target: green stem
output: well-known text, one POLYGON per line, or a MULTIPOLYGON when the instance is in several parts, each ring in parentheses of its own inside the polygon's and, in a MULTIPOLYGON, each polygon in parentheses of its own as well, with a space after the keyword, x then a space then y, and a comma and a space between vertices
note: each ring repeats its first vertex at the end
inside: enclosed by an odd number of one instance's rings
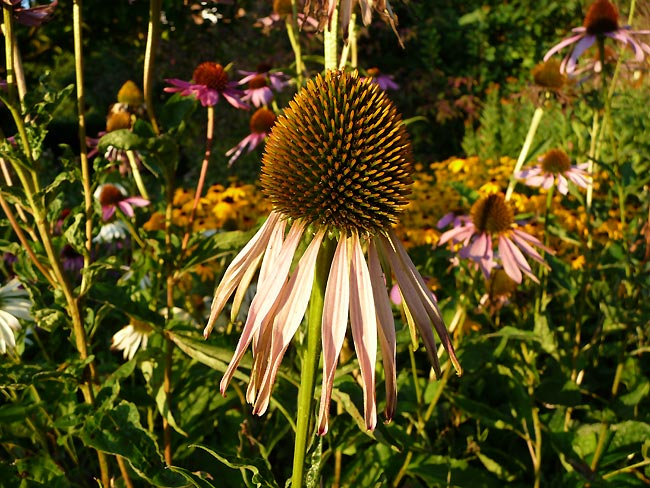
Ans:
POLYGON ((526 159, 545 110, 541 106, 536 108, 527 134, 511 176, 505 196, 505 200, 508 201, 511 197, 516 183, 516 179, 515 175, 520 171, 526 159))
POLYGON ((3 12, 3 32, 5 39, 5 54, 6 80, 8 93, 11 104, 15 103, 17 98, 16 91, 16 80, 14 68, 14 55, 13 44, 14 40, 13 25, 13 8, 9 2, 2 2, 3 12))
POLYGON ((287 34, 294 54, 296 70, 296 77, 297 86, 301 87, 304 82, 303 78, 304 74, 304 66, 302 58, 301 49, 298 33, 299 31, 297 23, 298 15, 298 4, 297 0, 291 0, 292 8, 292 15, 285 18, 287 34))
POLYGON ((325 70, 330 70, 337 69, 338 63, 337 58, 338 54, 337 45, 338 19, 338 8, 335 8, 332 16, 331 23, 327 24, 324 31, 324 48, 325 70))
MULTIPOLYGON (((82 6, 80 0, 73 3, 73 28, 77 103, 78 121, 78 136, 80 151, 80 159, 82 178, 82 184, 84 200, 85 226, 85 252, 83 256, 84 268, 88 267, 90 263, 90 255, 92 247, 93 229, 92 215, 93 211, 93 200, 86 140, 84 77, 83 69, 84 65, 82 34, 82 6)), ((87 273, 82 273, 81 294, 83 294, 88 286, 87 273)))
POLYGON ((142 179, 142 177, 137 164, 134 151, 128 149, 126 152, 130 167, 137 187, 139 192, 142 197, 148 200, 150 199, 147 191, 142 179))
POLYGON ((161 22, 161 8, 162 0, 150 0, 148 32, 144 63, 143 88, 145 102, 152 127, 156 135, 160 134, 160 130, 155 116, 153 100, 153 92, 154 64, 156 51, 157 51, 160 38, 161 22))
POLYGON ((193 205, 190 213, 186 230, 183 239, 181 247, 182 251, 185 251, 188 243, 197 208, 201 197, 206 177, 212 150, 214 130, 214 106, 207 106, 206 147, 202 164, 201 170, 194 197, 193 205))
POLYGON ((334 249, 335 241, 325 237, 316 264, 315 276, 310 299, 307 320, 306 346, 303 357, 298 399, 296 434, 293 460, 292 487, 298 488, 303 486, 304 468, 309 436, 313 419, 313 407, 317 368, 320 360, 321 342, 321 330, 325 291, 334 249))

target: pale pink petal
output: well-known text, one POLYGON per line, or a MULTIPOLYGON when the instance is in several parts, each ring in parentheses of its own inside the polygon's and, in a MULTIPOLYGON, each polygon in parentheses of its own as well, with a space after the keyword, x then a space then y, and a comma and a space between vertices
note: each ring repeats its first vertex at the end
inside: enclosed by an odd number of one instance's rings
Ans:
POLYGON ((554 54, 558 52, 564 48, 575 42, 583 37, 583 33, 578 34, 563 40, 559 43, 551 48, 546 54, 542 60, 546 61, 554 54))
POLYGON ((379 326, 378 330, 386 384, 386 405, 385 414, 387 421, 391 421, 395 413, 397 396, 396 373, 396 335, 393 315, 385 284, 385 279, 374 241, 369 242, 368 251, 368 261, 370 277, 379 326))
POLYGON ((294 222, 280 252, 278 259, 278 266, 275 273, 264 287, 258 289, 256 294, 251 303, 247 319, 232 359, 221 381, 220 386, 221 393, 224 393, 246 349, 262 323, 268 316, 285 284, 294 255, 301 238, 305 226, 304 222, 294 222))
MULTIPOLYGON (((409 274, 409 277, 413 282, 428 315, 443 345, 446 350, 453 365, 459 375, 462 374, 462 370, 455 354, 455 350, 434 296, 428 288, 422 277, 392 228, 388 233, 388 240, 392 247, 397 253, 402 264, 409 274)), ((430 327, 423 328, 430 331, 430 327)))
POLYGON ((381 235, 377 241, 382 254, 388 261, 398 283, 404 302, 405 311, 408 309, 407 319, 412 318, 414 325, 419 331, 421 335, 432 365, 438 377, 442 374, 436 350, 436 341, 430 323, 429 317, 425 307, 419 297, 415 284, 410 275, 405 269, 390 240, 381 235))
POLYGON ((341 350, 347 328, 350 290, 350 265, 348 253, 348 238, 342 235, 339 240, 332 260, 324 297, 322 324, 322 343, 323 371, 318 426, 318 435, 324 435, 328 432, 329 409, 334 378, 339 355, 341 350))
POLYGON ((204 337, 208 337, 218 316, 222 310, 225 304, 230 297, 249 268, 263 252, 274 227, 280 218, 280 214, 275 212, 271 212, 267 220, 254 236, 240 252, 231 263, 227 269, 220 283, 215 292, 211 308, 210 316, 207 324, 204 330, 204 337))
POLYGON ((259 255, 256 262, 252 262, 239 281, 231 309, 231 321, 234 322, 239 311, 241 304, 260 263, 262 259, 258 280, 257 287, 264 286, 264 281, 265 271, 270 267, 275 265, 275 260, 281 248, 284 236, 287 221, 281 218, 271 230, 271 234, 266 244, 266 247, 263 253, 259 255))
POLYGON ((123 200, 123 202, 126 202, 137 207, 144 207, 150 204, 149 200, 142 197, 136 196, 132 196, 123 200))
POLYGON ((461 227, 457 227, 443 233, 440 237, 438 244, 439 246, 445 243, 450 240, 454 242, 464 242, 468 241, 475 232, 475 226, 471 222, 466 225, 461 227))
POLYGON ((353 233, 351 239, 350 300, 350 320, 355 349, 357 354, 364 392, 364 416, 368 430, 372 430, 376 427, 375 371, 377 348, 377 321, 369 272, 357 234, 353 233))
POLYGON ((124 215, 130 218, 134 217, 134 212, 132 207, 129 203, 124 200, 117 202, 117 206, 124 215))
POLYGON ((557 188, 559 193, 565 196, 568 192, 568 182, 566 178, 561 174, 557 174, 557 188))
POLYGON ((538 282, 537 278, 532 275, 532 271, 522 252, 519 249, 510 239, 502 235, 499 238, 499 255, 503 263, 504 269, 510 278, 517 283, 521 283, 522 279, 522 270, 536 282, 538 282))
POLYGON ((285 352, 304 317, 311 294, 312 286, 314 279, 316 261, 325 234, 325 230, 320 230, 314 237, 300 260, 289 281, 283 288, 278 300, 279 308, 273 322, 271 336, 271 345, 268 357, 268 363, 254 407, 253 414, 262 415, 268 407, 271 391, 281 362, 285 352))

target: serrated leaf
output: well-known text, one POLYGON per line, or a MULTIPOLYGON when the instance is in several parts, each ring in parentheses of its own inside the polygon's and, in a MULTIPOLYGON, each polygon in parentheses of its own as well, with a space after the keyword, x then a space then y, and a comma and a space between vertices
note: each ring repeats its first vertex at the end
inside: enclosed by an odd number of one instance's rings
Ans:
POLYGON ((259 458, 254 459, 242 458, 235 455, 228 454, 214 450, 198 444, 190 447, 197 447, 205 451, 227 466, 234 469, 245 469, 253 473, 251 480, 258 488, 279 488, 277 483, 266 460, 259 458))
POLYGON ((183 477, 167 469, 157 445, 152 435, 141 426, 138 412, 135 405, 123 400, 121 403, 109 409, 98 410, 88 417, 80 432, 81 439, 88 446, 109 454, 119 455, 126 459, 137 474, 155 486, 162 487, 177 487, 186 486, 183 477))
MULTIPOLYGON (((214 345, 203 340, 198 340, 188 336, 168 331, 166 333, 167 337, 179 347, 186 354, 200 362, 218 371, 225 372, 229 363, 232 358, 233 351, 231 349, 214 345)), ((241 360, 240 367, 251 369, 252 364, 250 358, 246 357, 241 360)), ((234 375, 237 378, 247 381, 249 377, 237 370, 234 375)))

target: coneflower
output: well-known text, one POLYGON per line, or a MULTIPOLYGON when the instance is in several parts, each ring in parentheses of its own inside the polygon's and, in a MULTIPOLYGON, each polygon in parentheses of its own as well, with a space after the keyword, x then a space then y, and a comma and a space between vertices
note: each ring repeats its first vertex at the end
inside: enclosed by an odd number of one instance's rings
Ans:
POLYGON ((225 391, 248 346, 252 343, 254 363, 246 398, 261 415, 268 407, 272 387, 282 358, 305 314, 310 297, 317 259, 323 246, 335 246, 325 289, 322 322, 323 373, 318 432, 324 435, 328 429, 329 405, 335 371, 349 320, 362 378, 366 427, 371 430, 376 426, 375 369, 378 341, 382 351, 387 389, 386 418, 391 420, 396 404, 395 327, 384 276, 395 276, 410 320, 420 331, 436 373, 440 373, 433 328, 437 332, 456 369, 461 372, 451 341, 434 298, 391 228, 406 204, 411 185, 412 166, 410 144, 402 121, 393 104, 376 84, 341 71, 331 71, 308 82, 278 119, 267 141, 263 158, 261 180, 264 194, 271 200, 274 209, 266 222, 230 265, 216 291, 209 320, 204 332, 206 338, 229 297, 235 295, 230 317, 236 317, 245 293, 259 267, 257 288, 237 348, 221 383, 221 392, 225 391), (293 262, 302 239, 310 242, 292 270, 293 262))

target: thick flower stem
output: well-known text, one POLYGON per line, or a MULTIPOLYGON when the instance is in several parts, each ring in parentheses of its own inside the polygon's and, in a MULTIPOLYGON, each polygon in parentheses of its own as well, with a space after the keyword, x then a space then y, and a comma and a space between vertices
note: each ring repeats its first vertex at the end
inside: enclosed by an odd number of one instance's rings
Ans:
POLYGON ((148 32, 144 63, 143 89, 145 102, 151 125, 155 133, 159 135, 160 131, 155 115, 153 101, 153 81, 155 53, 157 51, 160 38, 161 22, 161 8, 162 0, 151 0, 150 4, 148 32))
POLYGON ((298 488, 303 486, 304 466, 308 444, 309 432, 314 431, 310 427, 314 418, 313 407, 316 374, 320 358, 321 344, 321 330, 325 291, 335 245, 334 241, 325 237, 317 261, 312 291, 310 299, 307 320, 306 348, 304 350, 298 399, 296 435, 294 450, 292 481, 292 487, 298 488))
POLYGON ((526 137, 515 166, 511 175, 507 190, 505 196, 505 200, 509 201, 512 195, 516 183, 516 179, 515 175, 520 171, 525 161, 544 113, 544 110, 541 106, 536 108, 526 137))

